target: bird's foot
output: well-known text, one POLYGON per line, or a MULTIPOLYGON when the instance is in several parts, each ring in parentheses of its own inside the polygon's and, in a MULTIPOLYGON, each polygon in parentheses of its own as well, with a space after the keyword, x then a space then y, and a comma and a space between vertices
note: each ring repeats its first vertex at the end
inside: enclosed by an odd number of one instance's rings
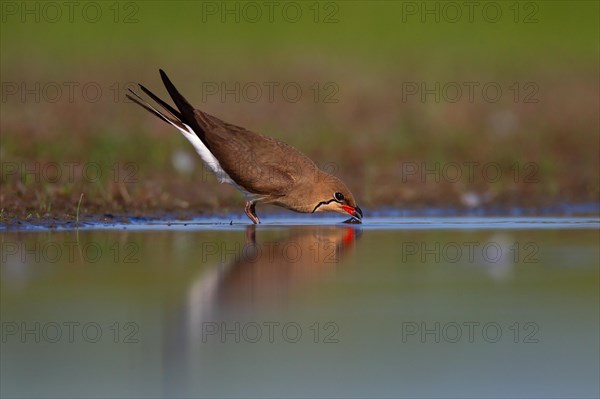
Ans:
POLYGON ((251 219, 254 224, 260 224, 260 219, 257 217, 255 209, 255 203, 251 202, 246 202, 245 208, 245 212, 247 216, 251 219))

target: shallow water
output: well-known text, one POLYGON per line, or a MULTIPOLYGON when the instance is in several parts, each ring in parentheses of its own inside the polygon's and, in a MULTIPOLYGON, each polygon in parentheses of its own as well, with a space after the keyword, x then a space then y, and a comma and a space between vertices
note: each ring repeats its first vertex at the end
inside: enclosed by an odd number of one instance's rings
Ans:
POLYGON ((1 231, 1 288, 2 347, 0 371, 2 397, 286 397, 598 397, 599 355, 600 219, 596 217, 494 218, 395 218, 381 217, 368 218, 363 225, 343 225, 338 218, 265 218, 265 224, 254 228, 238 217, 174 222, 134 220, 132 224, 94 225, 77 230, 1 231))

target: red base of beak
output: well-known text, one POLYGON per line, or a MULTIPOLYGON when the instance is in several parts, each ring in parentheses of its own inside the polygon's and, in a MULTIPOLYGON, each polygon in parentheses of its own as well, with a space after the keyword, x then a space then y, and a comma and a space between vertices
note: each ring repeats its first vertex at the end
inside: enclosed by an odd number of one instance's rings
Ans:
POLYGON ((354 208, 350 206, 346 205, 342 205, 342 207, 346 212, 355 217, 359 219, 362 219, 363 213, 362 215, 362 210, 358 207, 354 208))

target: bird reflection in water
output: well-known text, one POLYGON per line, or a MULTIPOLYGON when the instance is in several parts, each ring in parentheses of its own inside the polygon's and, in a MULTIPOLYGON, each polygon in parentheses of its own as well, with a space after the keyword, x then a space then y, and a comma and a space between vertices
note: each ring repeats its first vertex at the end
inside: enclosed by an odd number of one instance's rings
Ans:
MULTIPOLYGON (((288 233, 282 238, 277 229, 256 229, 256 225, 249 225, 245 232, 245 244, 241 246, 237 256, 231 256, 231 246, 222 250, 228 252, 219 259, 231 261, 227 264, 216 264, 206 268, 191 283, 184 297, 179 300, 175 309, 169 307, 166 316, 164 351, 165 388, 169 391, 185 384, 186 372, 182 367, 207 345, 203 340, 203 326, 209 323, 213 325, 222 323, 252 321, 259 323, 282 311, 285 315, 285 307, 294 303, 295 299, 305 296, 308 291, 325 278, 333 276, 349 257, 361 232, 358 226, 303 226, 282 230, 288 233)), ((164 392, 174 394, 178 392, 164 392)))
POLYGON ((256 226, 247 226, 245 234, 245 244, 236 256, 229 256, 231 262, 225 266, 213 268, 196 279, 188 291, 187 302, 191 318, 196 320, 200 317, 221 318, 229 314, 243 314, 249 311, 281 305, 291 296, 302 293, 302 289, 315 282, 321 277, 333 273, 353 247, 360 230, 349 226, 298 227, 291 230, 290 234, 282 238, 270 234, 271 239, 261 238, 263 231, 256 232, 256 226))

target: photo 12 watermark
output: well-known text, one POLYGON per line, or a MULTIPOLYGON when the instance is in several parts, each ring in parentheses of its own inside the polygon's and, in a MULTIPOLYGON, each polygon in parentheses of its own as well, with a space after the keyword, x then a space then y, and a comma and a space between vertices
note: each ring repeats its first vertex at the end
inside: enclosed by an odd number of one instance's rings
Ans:
POLYGON ((479 81, 406 81, 401 83, 401 99, 402 103, 412 102, 431 103, 457 103, 463 101, 470 103, 497 103, 504 99, 514 103, 535 104, 540 102, 539 94, 540 88, 538 83, 532 81, 518 82, 520 81, 507 82, 487 81, 483 82, 479 81))
POLYGON ((82 262, 92 264, 102 261, 108 261, 117 264, 134 264, 140 262, 139 256, 140 250, 139 244, 135 242, 100 242, 90 241, 86 242, 70 241, 60 241, 32 242, 3 240, 0 244, 0 256, 2 263, 13 261, 30 264, 70 264, 82 262))
POLYGON ((495 344, 503 341, 518 344, 532 344, 540 342, 540 326, 534 321, 502 323, 495 321, 478 322, 474 321, 449 321, 445 322, 437 321, 403 321, 401 325, 401 343, 414 343, 418 342, 423 344, 456 343, 480 343, 495 344))
POLYGON ((403 241, 400 246, 400 259, 402 263, 411 262, 417 262, 431 264, 448 263, 453 264, 457 263, 466 264, 503 264, 509 262, 515 264, 534 264, 540 262, 540 248, 538 243, 531 241, 522 242, 516 241, 512 242, 480 241, 446 241, 442 242, 408 241, 403 241))
POLYGON ((223 241, 205 242, 200 243, 201 257, 202 262, 216 262, 221 263, 238 262, 241 260, 251 263, 259 262, 270 263, 277 261, 281 261, 292 264, 311 262, 326 264, 340 263, 342 254, 339 247, 339 243, 332 241, 321 242, 317 240, 313 240, 308 243, 292 240, 274 241, 270 241, 261 243, 243 244, 223 241))
POLYGON ((220 23, 224 24, 231 23, 246 23, 250 24, 261 23, 283 23, 294 24, 302 22, 311 22, 317 24, 335 24, 341 21, 340 3, 331 1, 216 1, 200 1, 201 13, 200 22, 205 23, 220 23))
MULTIPOLYGON (((237 151, 244 152, 245 160, 232 163, 231 169, 235 175, 243 175, 246 182, 260 182, 260 183, 272 181, 276 182, 281 181, 282 175, 301 176, 312 182, 317 183, 323 182, 332 183, 336 181, 334 176, 337 175, 340 168, 338 164, 334 162, 325 162, 321 163, 315 162, 316 168, 311 164, 301 161, 294 161, 290 160, 269 164, 260 161, 260 154, 257 154, 253 149, 241 146, 238 149, 238 144, 233 142, 229 144, 233 152, 237 151), (254 161, 258 159, 259 162, 254 161)), ((215 177, 211 169, 204 163, 202 163, 203 167, 201 177, 201 181, 212 181, 215 177)))
POLYGON ((59 162, 46 162, 32 161, 28 162, 20 161, 4 161, 0 163, 0 181, 5 182, 19 182, 23 184, 33 183, 36 184, 74 184, 78 183, 91 184, 109 181, 116 183, 138 183, 138 178, 139 164, 132 162, 114 163, 110 165, 104 165, 98 162, 65 161, 59 162))
POLYGON ((407 161, 401 163, 400 167, 401 171, 401 183, 411 182, 426 183, 449 183, 453 184, 458 183, 464 184, 483 183, 496 183, 502 181, 508 181, 516 183, 539 183, 540 179, 539 175, 540 167, 538 163, 534 162, 513 162, 509 164, 493 161, 485 162, 473 161, 451 162, 429 162, 423 161, 419 162, 407 161))
POLYGON ((241 103, 241 102, 254 103, 262 102, 271 103, 280 101, 287 103, 296 103, 306 98, 315 103, 321 103, 326 104, 337 103, 340 101, 339 97, 340 87, 336 82, 332 81, 321 82, 317 81, 311 82, 305 82, 289 81, 281 82, 275 81, 227 82, 205 81, 201 83, 202 102, 241 103))
POLYGON ((13 1, 1 1, 0 6, 1 19, 2 23, 38 23, 54 24, 59 23, 79 23, 96 24, 102 22, 111 22, 117 24, 132 24, 140 22, 140 3, 131 1, 13 1))
POLYGON ((16 343, 27 344, 36 343, 34 344, 47 343, 54 344, 59 343, 78 344, 76 343, 94 344, 102 342, 120 344, 140 343, 140 328, 138 322, 128 321, 100 322, 92 321, 2 321, 1 326, 1 343, 6 344, 16 343))
POLYGON ((339 343, 339 325, 333 321, 305 323, 293 321, 280 322, 276 321, 249 321, 245 322, 235 321, 223 322, 207 321, 201 323, 201 343, 270 343, 285 343, 289 344, 302 343, 339 343))
POLYGON ((476 23, 495 24, 505 21, 510 21, 516 24, 534 24, 540 22, 540 3, 531 1, 401 1, 401 23, 434 23, 438 24, 443 23, 449 24, 460 23, 467 23, 472 24, 476 23))

